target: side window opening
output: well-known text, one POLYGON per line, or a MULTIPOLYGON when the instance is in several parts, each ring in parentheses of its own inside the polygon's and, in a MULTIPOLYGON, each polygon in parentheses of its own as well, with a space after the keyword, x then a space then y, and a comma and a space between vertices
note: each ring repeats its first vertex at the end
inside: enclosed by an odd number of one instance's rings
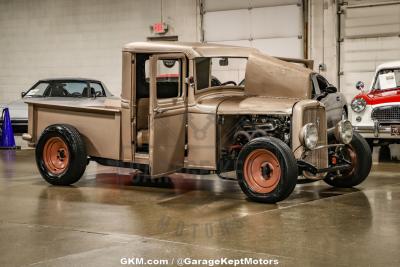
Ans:
POLYGON ((161 59, 157 61, 156 84, 157 82, 157 99, 176 98, 182 96, 182 63, 181 59, 169 59, 165 60, 161 59))
POLYGON ((149 98, 149 72, 148 63, 149 55, 147 54, 136 54, 136 98, 138 99, 145 98, 149 98))
MULTIPOLYGON (((160 99, 170 98, 174 98, 182 96, 182 59, 161 59, 157 61, 156 81, 157 83, 157 98, 160 99)), ((145 58, 141 58, 141 62, 138 61, 137 69, 139 68, 143 69, 141 71, 137 71, 137 98, 149 98, 150 93, 150 75, 149 58, 148 56, 145 58)))

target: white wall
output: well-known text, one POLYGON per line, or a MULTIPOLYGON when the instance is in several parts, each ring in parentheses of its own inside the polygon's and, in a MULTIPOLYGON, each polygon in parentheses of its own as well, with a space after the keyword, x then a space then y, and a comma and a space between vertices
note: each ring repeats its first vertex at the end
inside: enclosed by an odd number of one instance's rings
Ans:
POLYGON ((337 42, 338 38, 337 29, 337 0, 309 0, 309 58, 314 60, 314 69, 319 72, 319 65, 322 64, 326 67, 325 70, 321 70, 320 73, 327 78, 330 82, 336 86, 339 86, 338 77, 338 55, 337 42))
POLYGON ((199 41, 198 18, 198 0, 192 0, 40 0, 0 0, 0 103, 5 103, 20 97, 20 92, 27 89, 39 79, 53 77, 66 77, 70 76, 87 77, 102 80, 115 95, 120 95, 121 79, 121 48, 126 43, 134 41, 143 41, 152 34, 149 26, 160 21, 162 16, 164 21, 170 25, 169 35, 178 35, 180 41, 199 41))

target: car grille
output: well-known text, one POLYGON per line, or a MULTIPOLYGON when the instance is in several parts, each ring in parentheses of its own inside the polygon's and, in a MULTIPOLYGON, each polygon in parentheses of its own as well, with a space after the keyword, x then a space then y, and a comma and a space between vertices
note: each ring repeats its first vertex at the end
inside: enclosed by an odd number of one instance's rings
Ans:
MULTIPOLYGON (((322 108, 311 108, 304 111, 303 124, 304 125, 308 123, 313 123, 317 125, 319 134, 319 138, 318 142, 317 147, 327 145, 327 134, 325 114, 325 110, 322 108)), ((328 165, 327 157, 328 151, 326 147, 321 149, 313 150, 308 152, 308 155, 304 159, 305 161, 310 163, 319 168, 326 168, 328 165)))
POLYGON ((371 116, 373 120, 376 120, 380 122, 399 122, 400 120, 400 106, 384 106, 382 107, 378 107, 374 109, 373 110, 371 116))

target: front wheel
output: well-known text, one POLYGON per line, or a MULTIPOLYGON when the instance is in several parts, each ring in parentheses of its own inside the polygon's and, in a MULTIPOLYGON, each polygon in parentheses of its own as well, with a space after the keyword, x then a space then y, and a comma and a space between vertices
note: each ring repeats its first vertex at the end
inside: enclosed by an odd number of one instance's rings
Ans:
POLYGON ((271 137, 263 137, 254 139, 245 145, 239 154, 236 164, 236 169, 238 182, 242 190, 251 200, 266 203, 275 203, 288 197, 292 192, 296 186, 298 173, 297 163, 293 154, 289 147, 279 139, 271 137))
POLYGON ((87 163, 87 157, 84 143, 78 131, 73 126, 62 124, 50 125, 45 129, 40 137, 36 147, 36 161, 39 171, 44 179, 49 183, 55 185, 69 185, 78 181, 85 171, 87 163))
POLYGON ((348 188, 356 186, 363 182, 366 179, 370 172, 372 164, 372 160, 371 151, 369 145, 365 139, 358 133, 354 133, 353 139, 349 145, 345 147, 343 153, 346 159, 350 162, 352 167, 350 170, 342 171, 339 175, 335 174, 328 174, 324 181, 331 186, 343 188, 348 188))

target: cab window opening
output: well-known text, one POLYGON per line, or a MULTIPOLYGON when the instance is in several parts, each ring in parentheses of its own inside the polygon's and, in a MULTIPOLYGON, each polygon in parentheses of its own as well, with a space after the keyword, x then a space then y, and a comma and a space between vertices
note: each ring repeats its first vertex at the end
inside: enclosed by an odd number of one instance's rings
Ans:
POLYGON ((201 57, 194 60, 195 64, 196 84, 196 89, 197 91, 209 88, 225 86, 245 87, 244 86, 245 71, 247 62, 247 58, 229 57, 201 57))

